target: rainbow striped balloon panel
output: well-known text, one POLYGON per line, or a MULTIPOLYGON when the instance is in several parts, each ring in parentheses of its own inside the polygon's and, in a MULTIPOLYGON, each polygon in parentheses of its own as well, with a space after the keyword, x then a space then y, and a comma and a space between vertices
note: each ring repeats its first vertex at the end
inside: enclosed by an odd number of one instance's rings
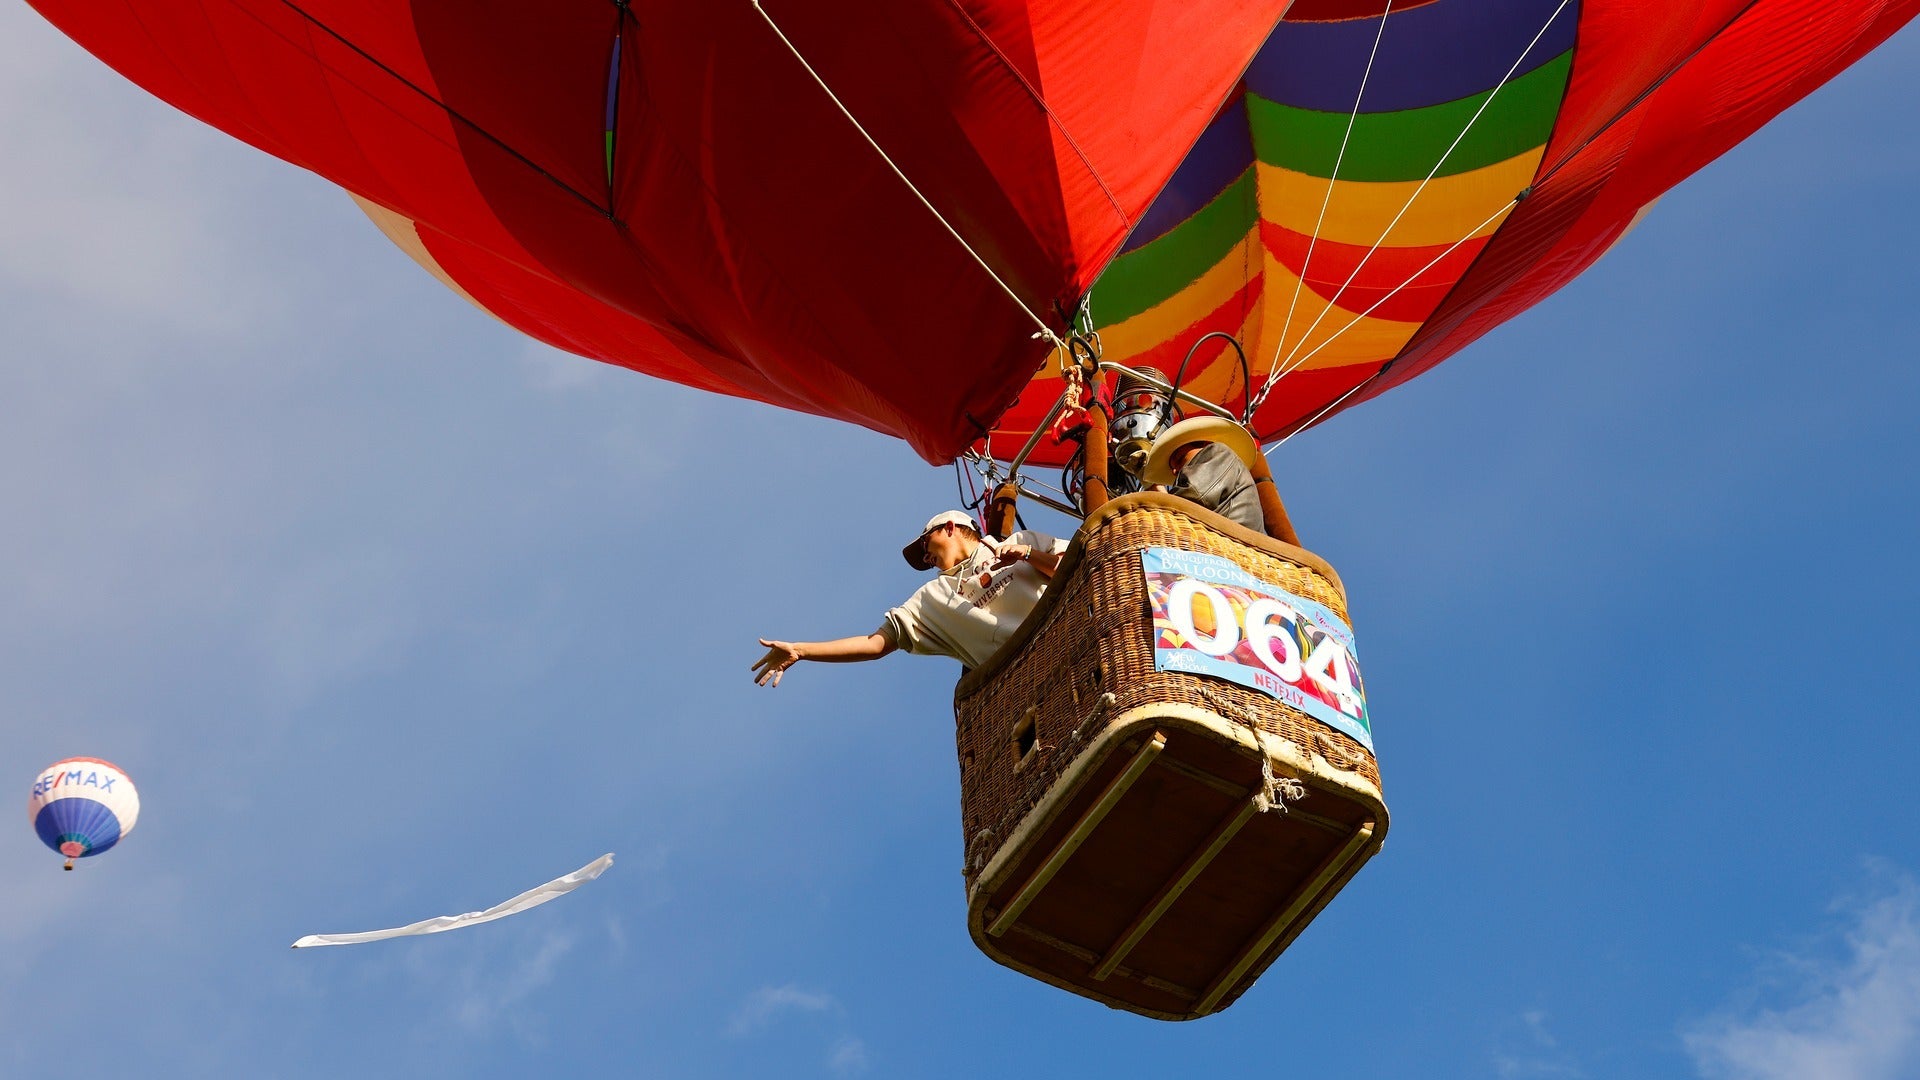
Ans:
MULTIPOLYGON (((1252 426, 1263 437, 1298 416, 1300 398, 1323 401, 1368 378, 1399 353, 1460 278, 1533 180, 1565 93, 1579 18, 1578 0, 1442 0, 1386 7, 1382 0, 1301 0, 1268 39, 1245 76, 1244 90, 1214 121, 1091 292, 1090 312, 1109 360, 1174 373, 1193 343, 1210 331, 1230 332, 1246 346, 1255 394, 1275 369, 1285 374, 1279 391, 1252 426)), ((1211 342, 1189 363, 1185 388, 1237 410, 1243 398, 1241 368, 1223 344, 1211 342)), ((1056 380, 1058 367, 1049 363, 1037 379, 1056 380)))

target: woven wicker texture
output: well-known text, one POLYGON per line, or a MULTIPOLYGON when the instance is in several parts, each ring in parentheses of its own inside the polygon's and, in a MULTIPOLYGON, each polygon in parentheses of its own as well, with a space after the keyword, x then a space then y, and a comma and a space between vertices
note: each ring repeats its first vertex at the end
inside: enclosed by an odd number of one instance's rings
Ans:
POLYGON ((1225 556, 1262 581, 1318 602, 1347 619, 1346 597, 1331 569, 1313 555, 1248 532, 1208 511, 1170 496, 1148 494, 1117 499, 1091 518, 1078 536, 1046 598, 1021 633, 981 670, 962 680, 955 701, 962 786, 962 810, 968 886, 1109 717, 1143 706, 1179 703, 1205 709, 1230 721, 1251 724, 1364 779, 1377 790, 1380 780, 1375 758, 1360 743, 1265 694, 1207 676, 1155 670, 1152 617, 1140 553, 1152 546, 1225 556), (1103 694, 1115 699, 1103 709, 1103 694))

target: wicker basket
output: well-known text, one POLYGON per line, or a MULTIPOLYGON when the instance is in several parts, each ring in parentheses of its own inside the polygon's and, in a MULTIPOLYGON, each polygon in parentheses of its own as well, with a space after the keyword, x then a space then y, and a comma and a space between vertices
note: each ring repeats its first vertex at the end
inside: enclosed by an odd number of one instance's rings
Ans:
POLYGON ((1192 1019, 1229 1006, 1381 845, 1388 824, 1375 758, 1362 744, 1263 693, 1212 677, 1155 669, 1153 622, 1140 552, 1156 546, 1223 556, 1260 579, 1346 615, 1345 594, 1333 569, 1311 553, 1253 532, 1168 494, 1138 494, 1114 500, 1087 518, 1041 604, 1008 645, 955 689, 970 932, 978 947, 1000 963, 1106 1004, 1163 1019, 1192 1019), (1302 798, 1272 807, 1261 759, 1302 798))

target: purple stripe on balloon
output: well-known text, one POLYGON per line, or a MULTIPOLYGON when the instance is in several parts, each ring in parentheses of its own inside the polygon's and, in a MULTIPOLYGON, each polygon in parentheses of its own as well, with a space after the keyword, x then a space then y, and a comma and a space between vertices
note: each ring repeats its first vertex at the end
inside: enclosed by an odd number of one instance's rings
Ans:
POLYGON ((1245 96, 1239 93, 1211 122, 1163 190, 1137 224, 1121 251, 1132 251, 1166 234, 1221 194, 1253 165, 1254 155, 1245 96))
POLYGON ((612 132, 616 121, 622 38, 617 33, 614 39, 607 84, 605 104, 605 131, 612 132))
POLYGON ((1257 55, 1245 79, 1250 90, 1269 100, 1305 109, 1351 114, 1378 34, 1379 45, 1360 111, 1378 113, 1424 107, 1480 94, 1496 86, 1525 54, 1513 77, 1518 78, 1567 51, 1576 40, 1581 0, 1533 0, 1441 0, 1435 3, 1390 15, 1383 35, 1378 18, 1324 23, 1280 23, 1257 55))

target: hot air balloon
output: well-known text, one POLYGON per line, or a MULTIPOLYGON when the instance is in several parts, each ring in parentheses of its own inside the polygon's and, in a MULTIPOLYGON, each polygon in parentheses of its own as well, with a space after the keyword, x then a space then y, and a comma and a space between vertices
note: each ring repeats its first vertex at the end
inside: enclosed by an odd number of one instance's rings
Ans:
POLYGON ((1079 994, 1162 1019, 1200 1017, 1230 1005, 1381 845, 1388 821, 1343 586, 1331 566, 1300 546, 1260 449, 1406 381, 1566 283, 1607 250, 1666 191, 1884 40, 1920 11, 1920 0, 1208 0, 907 0, 537 3, 229 0, 29 0, 54 24, 133 81, 209 124, 341 184, 394 242, 461 297, 552 346, 693 386, 853 422, 898 436, 929 462, 962 461, 980 474, 987 528, 1004 536, 1023 497, 1085 519, 1041 609, 955 692, 970 930, 988 956, 1079 994), (1209 417, 1255 475, 1265 529, 1256 532, 1150 486, 1182 422, 1209 417), (1063 470, 1050 492, 1036 467, 1063 470))
POLYGON ((27 813, 41 842, 67 858, 63 869, 73 870, 76 859, 98 855, 112 848, 135 827, 140 807, 138 792, 126 774, 116 766, 100 759, 82 757, 65 759, 43 769, 32 786, 27 813))

